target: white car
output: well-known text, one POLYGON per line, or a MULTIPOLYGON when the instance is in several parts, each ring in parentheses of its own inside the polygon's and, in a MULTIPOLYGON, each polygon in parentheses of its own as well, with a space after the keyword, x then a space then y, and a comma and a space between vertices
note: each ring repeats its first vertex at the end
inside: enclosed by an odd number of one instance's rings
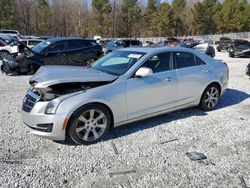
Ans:
POLYGON ((20 39, 22 40, 18 40, 25 45, 30 48, 32 48, 39 43, 45 40, 39 39, 20 39))
POLYGON ((6 37, 0 37, 0 59, 1 59, 6 55, 10 54, 13 55, 17 55, 19 51, 18 43, 13 39, 15 38, 4 36, 6 37))

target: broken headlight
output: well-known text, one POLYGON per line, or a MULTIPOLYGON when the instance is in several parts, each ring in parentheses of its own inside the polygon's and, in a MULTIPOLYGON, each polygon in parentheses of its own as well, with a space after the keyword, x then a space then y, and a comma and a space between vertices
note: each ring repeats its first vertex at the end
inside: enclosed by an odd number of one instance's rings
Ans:
POLYGON ((45 114, 55 114, 60 103, 69 98, 82 93, 86 91, 79 91, 81 92, 77 92, 62 96, 54 99, 50 101, 49 102, 46 107, 45 110, 45 114))

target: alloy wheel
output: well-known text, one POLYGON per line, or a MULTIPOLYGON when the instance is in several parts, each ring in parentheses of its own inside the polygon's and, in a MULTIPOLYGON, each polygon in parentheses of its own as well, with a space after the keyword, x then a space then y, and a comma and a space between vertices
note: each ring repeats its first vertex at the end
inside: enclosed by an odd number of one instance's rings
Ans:
POLYGON ((209 108, 213 108, 217 105, 219 98, 219 91, 217 87, 212 87, 206 92, 205 99, 205 103, 207 107, 207 108, 211 109, 209 108))
POLYGON ((107 126, 107 118, 105 114, 101 111, 97 109, 90 109, 81 114, 76 122, 76 129, 75 129, 77 137, 82 140, 85 141, 94 141, 101 137, 105 131, 105 130, 107 126))

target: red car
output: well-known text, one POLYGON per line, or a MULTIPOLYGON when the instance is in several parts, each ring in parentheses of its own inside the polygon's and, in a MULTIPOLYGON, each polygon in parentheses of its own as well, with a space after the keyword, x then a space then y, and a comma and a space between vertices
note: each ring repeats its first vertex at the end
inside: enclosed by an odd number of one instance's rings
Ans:
POLYGON ((177 46, 181 43, 180 42, 177 38, 172 37, 168 37, 170 38, 167 38, 167 40, 161 41, 156 45, 161 46, 173 47, 177 46))

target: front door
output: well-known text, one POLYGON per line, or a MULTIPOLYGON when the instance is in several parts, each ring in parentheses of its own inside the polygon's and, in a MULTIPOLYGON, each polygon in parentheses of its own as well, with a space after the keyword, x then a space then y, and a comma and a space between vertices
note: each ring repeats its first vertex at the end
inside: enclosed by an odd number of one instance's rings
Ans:
POLYGON ((53 44, 46 49, 44 61, 44 65, 67 65, 67 56, 65 48, 65 46, 64 42, 58 42, 54 44, 53 44))
POLYGON ((141 67, 145 67, 150 68, 154 71, 152 76, 137 78, 133 76, 126 81, 126 89, 127 105, 128 119, 131 119, 157 112, 159 112, 171 108, 175 106, 176 95, 177 89, 177 75, 176 70, 173 69, 172 53, 168 52, 163 52, 165 53, 160 53, 153 56, 146 61, 141 67))

